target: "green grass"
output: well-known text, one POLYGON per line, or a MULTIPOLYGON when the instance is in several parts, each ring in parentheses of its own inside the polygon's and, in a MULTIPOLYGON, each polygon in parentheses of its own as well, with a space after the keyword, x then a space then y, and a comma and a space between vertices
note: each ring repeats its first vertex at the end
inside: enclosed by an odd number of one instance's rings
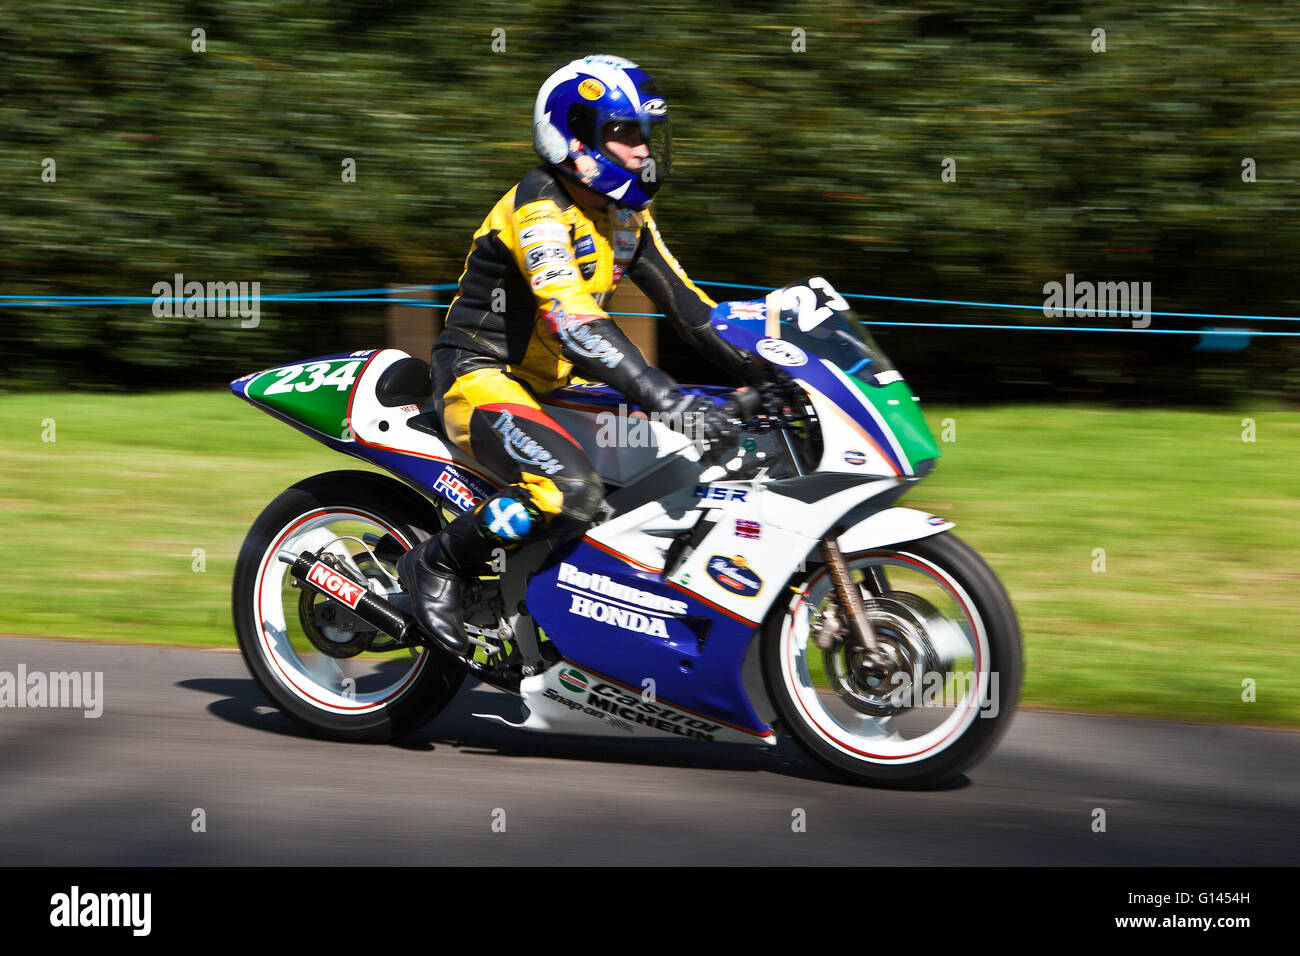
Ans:
MULTIPOLYGON (((1026 645, 1025 703, 1058 708, 1259 724, 1300 725, 1300 642, 1296 642, 1300 584, 1300 413, 1268 409, 1231 412, 1121 411, 1069 407, 925 408, 936 435, 947 417, 956 422, 956 442, 943 442, 941 467, 903 502, 957 520, 957 534, 979 550, 1002 578, 1020 614, 1026 645), (1256 442, 1242 442, 1242 417, 1256 420, 1256 442), (1255 680, 1256 702, 1242 702, 1242 680, 1255 680), (1096 571, 1095 548, 1105 552, 1105 571, 1096 571)), ((218 389, 211 392, 120 396, 63 393, 0 396, 0 507, 7 560, 0 582, 0 633, 232 647, 229 594, 235 556, 253 517, 281 490, 310 473, 365 465, 327 450, 218 389), (55 442, 42 441, 43 419, 54 419, 55 442), (205 571, 194 571, 194 549, 204 549, 205 571)))

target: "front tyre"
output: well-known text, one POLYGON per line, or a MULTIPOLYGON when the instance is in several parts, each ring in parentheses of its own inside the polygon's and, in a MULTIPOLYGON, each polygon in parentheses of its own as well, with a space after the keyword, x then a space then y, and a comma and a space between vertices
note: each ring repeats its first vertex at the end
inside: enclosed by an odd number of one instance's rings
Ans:
POLYGON ((761 637, 765 681, 775 707, 791 736, 815 759, 856 782, 889 787, 926 787, 947 781, 985 756, 1007 728, 1018 700, 1022 669, 1021 639, 1015 613, 999 581, 977 553, 950 533, 844 556, 891 664, 868 666, 850 638, 830 640, 817 627, 837 601, 827 567, 815 566, 792 584, 795 593, 788 602, 773 607, 761 637))
POLYGON ((406 602, 395 572, 396 559, 439 529, 440 517, 429 501, 393 479, 370 472, 337 471, 302 480, 279 495, 254 521, 237 560, 233 588, 233 614, 240 650, 257 684, 282 712, 315 735, 340 741, 385 742, 426 724, 451 700, 463 679, 464 669, 447 655, 427 647, 405 648, 346 613, 347 609, 308 589, 300 588, 278 556, 325 550, 370 583, 371 589, 395 604, 406 602))

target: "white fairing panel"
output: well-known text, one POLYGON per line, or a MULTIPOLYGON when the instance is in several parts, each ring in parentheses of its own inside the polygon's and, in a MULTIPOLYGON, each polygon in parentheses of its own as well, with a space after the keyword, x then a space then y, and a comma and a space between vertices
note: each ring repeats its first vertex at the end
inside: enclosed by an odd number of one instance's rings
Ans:
MULTIPOLYGON (((809 503, 774 491, 762 479, 722 481, 661 491, 662 497, 592 528, 587 537, 636 566, 662 573, 669 539, 656 533, 693 527, 703 511, 709 529, 692 552, 688 552, 668 578, 668 582, 747 622, 759 623, 792 574, 817 547, 823 534, 847 511, 873 497, 897 490, 899 478, 865 481, 809 503)), ((891 521, 882 526, 880 538, 891 528, 906 536, 896 540, 906 540, 944 529, 927 523, 923 514, 919 522, 891 521)))
POLYGON ((955 527, 954 523, 943 518, 909 508, 895 507, 880 511, 849 528, 837 540, 842 553, 850 554, 926 537, 943 532, 955 527))
POLYGON ((355 442, 369 447, 393 451, 455 465, 495 485, 505 484, 504 479, 497 476, 449 442, 429 433, 410 427, 408 421, 429 408, 416 405, 389 407, 381 404, 376 395, 377 384, 385 371, 396 362, 411 356, 399 349, 384 349, 377 352, 365 367, 352 392, 349 423, 355 442))

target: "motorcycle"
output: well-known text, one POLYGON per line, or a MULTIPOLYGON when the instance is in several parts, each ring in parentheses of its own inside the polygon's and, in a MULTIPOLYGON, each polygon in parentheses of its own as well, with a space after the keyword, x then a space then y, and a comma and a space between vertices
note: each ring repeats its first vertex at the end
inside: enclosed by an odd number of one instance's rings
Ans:
MULTIPOLYGON (((707 448, 679 423, 627 408, 624 397, 601 383, 578 382, 542 397, 543 406, 587 452, 606 485, 606 502, 595 524, 574 540, 536 542, 510 555, 501 550, 465 590, 465 623, 473 650, 458 658, 436 647, 419 627, 394 569, 401 555, 508 483, 448 441, 432 402, 429 364, 396 349, 363 350, 271 368, 231 382, 235 395, 325 445, 389 472, 345 470, 312 476, 283 491, 255 520, 238 557, 233 586, 233 617, 242 655, 258 685, 282 711, 317 735, 336 740, 382 742, 412 732, 443 711, 467 675, 521 699, 521 720, 477 714, 520 730, 774 745, 784 732, 818 761, 852 781, 880 786, 927 786, 947 781, 986 755, 1010 723, 1019 695, 1023 657, 1016 615, 996 576, 946 519, 898 505, 899 498, 933 469, 940 452, 907 383, 829 282, 817 276, 750 301, 720 303, 710 317, 720 337, 765 359, 769 382, 741 392, 745 414, 734 448, 707 448)), ((734 394, 720 387, 685 387, 722 405, 734 394)))

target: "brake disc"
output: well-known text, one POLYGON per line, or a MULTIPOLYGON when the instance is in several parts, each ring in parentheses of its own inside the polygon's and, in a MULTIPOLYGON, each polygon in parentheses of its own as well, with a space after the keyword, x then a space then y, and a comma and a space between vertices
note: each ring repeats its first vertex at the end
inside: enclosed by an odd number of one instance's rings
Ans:
POLYGON ((968 645, 960 630, 925 599, 909 592, 891 591, 863 601, 878 640, 879 659, 873 664, 862 649, 845 640, 823 651, 824 670, 836 694, 853 709, 873 717, 895 716, 916 704, 927 673, 944 673, 968 645))

